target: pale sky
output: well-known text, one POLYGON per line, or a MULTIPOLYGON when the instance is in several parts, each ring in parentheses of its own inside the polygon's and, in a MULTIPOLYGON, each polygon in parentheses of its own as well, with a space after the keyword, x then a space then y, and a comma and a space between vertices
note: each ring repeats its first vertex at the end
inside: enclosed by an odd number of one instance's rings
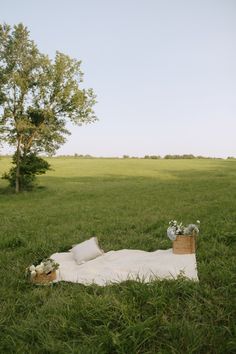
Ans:
MULTIPOLYGON (((98 104, 94 107, 99 120, 95 124, 82 127, 70 127, 72 134, 65 145, 59 150, 57 154, 90 154, 96 156, 121 156, 125 154, 138 156, 193 153, 197 155, 227 157, 236 155, 236 0, 39 0, 0 0, 0 23, 5 22, 12 25, 21 22, 29 28, 32 38, 43 53, 53 57, 58 50, 82 61, 82 69, 84 73, 84 88, 92 87, 97 95, 98 104)), ((5 147, 4 152, 10 151, 5 147)))

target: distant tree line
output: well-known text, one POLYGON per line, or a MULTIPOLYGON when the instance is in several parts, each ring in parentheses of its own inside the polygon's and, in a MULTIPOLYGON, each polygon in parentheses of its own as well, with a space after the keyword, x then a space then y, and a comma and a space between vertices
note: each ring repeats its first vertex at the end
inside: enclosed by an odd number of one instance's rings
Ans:
MULTIPOLYGON (((175 154, 173 155, 169 154, 162 157, 159 155, 146 155, 143 157, 133 157, 135 156, 130 157, 129 155, 123 155, 124 160, 125 159, 130 158, 153 159, 220 159, 222 158, 214 157, 210 157, 200 156, 195 156, 192 154, 187 154, 179 155, 175 154)), ((235 159, 235 157, 227 157, 227 159, 235 159)))
MULTIPOLYGON (((195 156, 191 154, 177 155, 173 155, 169 154, 162 157, 159 155, 146 155, 142 157, 125 155, 122 156, 123 159, 222 159, 224 158, 216 157, 212 157, 200 156, 202 155, 195 156)), ((89 154, 84 154, 86 155, 76 153, 73 155, 58 155, 53 157, 56 158, 72 158, 85 159, 95 159, 99 158, 108 159, 118 159, 120 158, 116 156, 112 157, 101 157, 103 156, 97 157, 93 156, 89 154)), ((12 155, 10 154, 3 154, 5 155, 0 155, 0 159, 2 157, 12 157, 12 155)), ((229 156, 225 159, 236 159, 236 157, 230 156, 229 156)), ((48 156, 42 155, 43 159, 44 158, 48 156)))
POLYGON ((205 158, 202 156, 197 156, 197 157, 192 154, 175 155, 172 155, 168 154, 170 155, 166 155, 165 154, 164 159, 190 159, 201 158, 205 158))
MULTIPOLYGON (((212 157, 200 156, 202 155, 195 156, 192 154, 187 154, 179 155, 175 154, 173 155, 169 154, 162 157, 163 156, 157 155, 145 155, 142 157, 135 156, 131 156, 127 154, 126 154, 121 157, 124 159, 223 159, 219 157, 212 157)), ((85 159, 104 158, 114 159, 118 159, 120 157, 113 156, 115 157, 97 157, 87 154, 84 155, 75 153, 73 156, 73 157, 77 158, 85 159)), ((61 155, 57 157, 68 157, 68 158, 72 157, 71 155, 61 155)), ((236 159, 236 157, 232 157, 230 156, 226 158, 229 159, 236 159)))
POLYGON ((161 156, 157 155, 146 155, 145 154, 144 159, 161 159, 161 156))
MULTIPOLYGON (((223 159, 219 157, 212 157, 200 156, 202 155, 195 156, 192 154, 185 154, 181 155, 173 154, 175 155, 168 154, 162 157, 163 156, 157 155, 144 155, 143 157, 133 156, 131 156, 126 154, 121 157, 124 159, 223 159)), ((84 155, 75 153, 75 154, 72 156, 76 158, 87 159, 102 158, 117 159, 120 158, 115 156, 113 157, 97 157, 87 154, 84 155)), ((56 157, 69 157, 67 158, 73 157, 70 155, 61 155, 56 157)), ((229 156, 227 159, 236 159, 236 157, 229 156)))

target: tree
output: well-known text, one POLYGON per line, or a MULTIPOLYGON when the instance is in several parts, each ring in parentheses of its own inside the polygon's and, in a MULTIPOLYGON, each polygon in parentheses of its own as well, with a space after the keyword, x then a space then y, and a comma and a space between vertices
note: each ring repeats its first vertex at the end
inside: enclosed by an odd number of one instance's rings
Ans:
MULTIPOLYGON (((21 159, 20 164, 20 183, 19 183, 22 188, 22 189, 29 190, 33 188, 35 180, 36 175, 47 173, 45 172, 50 169, 50 167, 49 163, 42 158, 38 156, 34 153, 28 153, 25 157, 21 159)), ((4 174, 3 178, 8 180, 10 184, 11 187, 15 187, 16 175, 17 167, 16 169, 16 166, 11 168, 9 172, 4 174)), ((13 164, 16 164, 16 160, 17 156, 15 153, 13 156, 13 164)))
POLYGON ((70 121, 75 124, 91 123, 97 120, 92 107, 96 103, 93 89, 82 89, 80 86, 83 80, 83 74, 80 67, 81 61, 71 58, 63 53, 57 52, 54 60, 39 52, 38 48, 30 38, 28 29, 22 24, 15 25, 12 29, 8 24, 0 25, 0 141, 5 142, 15 147, 15 154, 13 158, 14 169, 9 172, 8 179, 15 178, 15 191, 18 192, 24 188, 25 166, 27 166, 31 171, 31 176, 45 172, 41 165, 41 157, 38 161, 39 166, 37 170, 37 157, 41 152, 52 154, 64 143, 69 132, 66 128, 66 123, 70 121), (32 162, 35 167, 31 168, 32 162))

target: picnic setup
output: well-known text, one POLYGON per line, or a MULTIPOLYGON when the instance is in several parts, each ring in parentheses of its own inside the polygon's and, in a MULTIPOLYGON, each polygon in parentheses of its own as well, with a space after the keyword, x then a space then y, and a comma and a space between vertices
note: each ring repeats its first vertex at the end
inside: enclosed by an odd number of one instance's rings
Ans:
POLYGON ((199 232, 199 227, 200 221, 197 221, 197 225, 191 224, 184 226, 173 219, 169 224, 167 231, 167 236, 173 241, 173 248, 164 250, 157 250, 152 252, 148 252, 140 250, 125 249, 114 251, 105 252, 100 248, 97 237, 93 237, 81 243, 75 245, 67 252, 54 253, 48 259, 44 260, 39 264, 28 266, 27 273, 32 283, 43 285, 62 281, 82 284, 86 285, 95 284, 102 286, 114 283, 119 283, 128 280, 147 282, 164 279, 177 279, 181 276, 194 281, 198 281, 197 267, 195 251, 196 238, 199 232))

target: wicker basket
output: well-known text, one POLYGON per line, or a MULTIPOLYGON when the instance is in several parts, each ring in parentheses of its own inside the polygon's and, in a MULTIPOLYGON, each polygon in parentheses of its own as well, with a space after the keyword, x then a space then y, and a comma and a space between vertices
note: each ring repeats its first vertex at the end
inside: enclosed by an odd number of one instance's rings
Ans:
POLYGON ((32 280, 33 283, 38 284, 48 284, 52 282, 52 281, 56 279, 56 271, 57 270, 53 271, 47 274, 43 273, 41 274, 37 274, 32 280))
POLYGON ((196 247, 196 235, 190 236, 181 235, 177 235, 176 240, 173 241, 173 253, 176 254, 190 254, 195 253, 196 247))

